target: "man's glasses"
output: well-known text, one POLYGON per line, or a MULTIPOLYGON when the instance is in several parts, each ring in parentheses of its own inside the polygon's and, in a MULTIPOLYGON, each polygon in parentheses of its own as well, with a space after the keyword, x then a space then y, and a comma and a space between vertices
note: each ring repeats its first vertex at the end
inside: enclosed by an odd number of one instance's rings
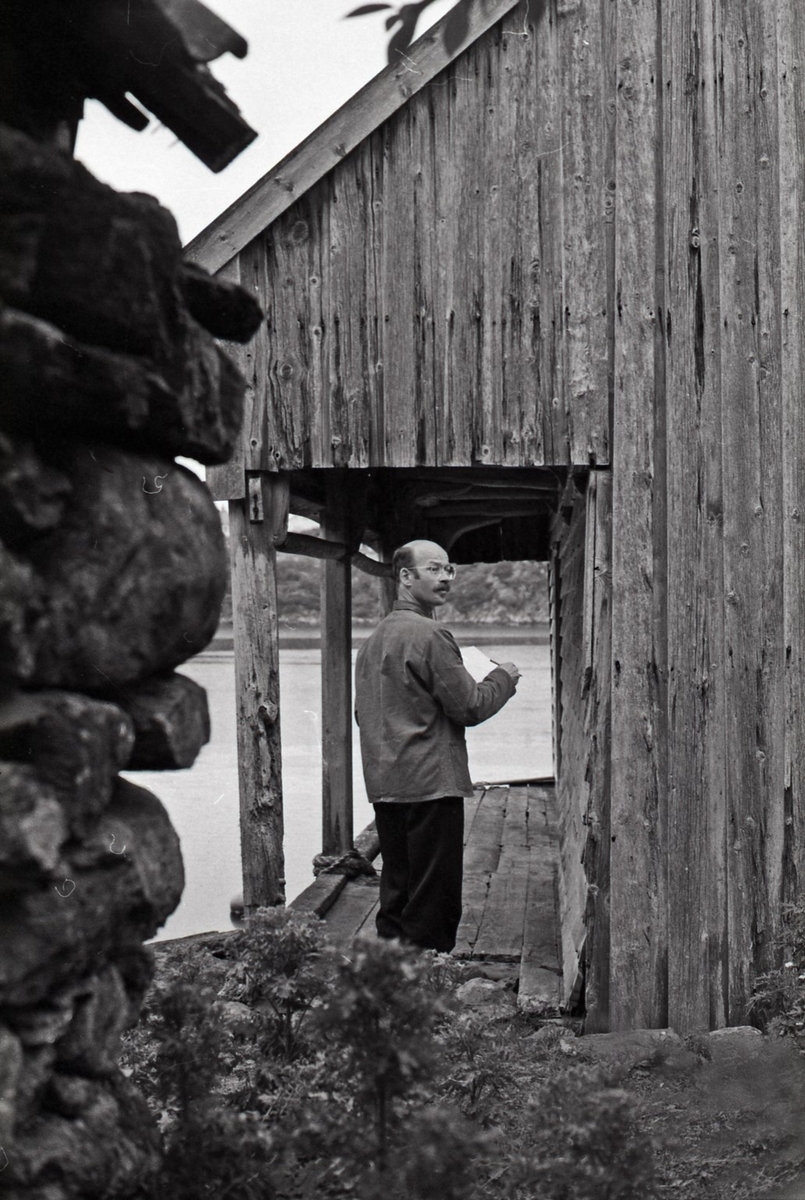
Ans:
POLYGON ((430 564, 421 568, 434 578, 438 577, 443 574, 449 581, 455 577, 457 568, 454 564, 450 563, 444 564, 430 564))

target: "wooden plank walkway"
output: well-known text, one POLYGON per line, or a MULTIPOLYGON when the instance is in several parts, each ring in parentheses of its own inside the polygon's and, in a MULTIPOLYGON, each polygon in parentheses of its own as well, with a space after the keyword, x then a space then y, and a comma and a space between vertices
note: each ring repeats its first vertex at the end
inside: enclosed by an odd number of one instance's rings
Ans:
MULTIPOLYGON (((463 914, 453 955, 463 960, 514 964, 519 966, 518 1004, 525 1010, 559 1009, 561 998, 561 975, 556 880, 558 858, 554 787, 552 783, 482 786, 465 804, 464 888, 463 914)), ((324 914, 329 936, 338 944, 346 945, 357 934, 376 936, 374 922, 378 899, 378 880, 363 878, 347 881, 324 914)), ((304 892, 293 907, 308 907, 304 892)))

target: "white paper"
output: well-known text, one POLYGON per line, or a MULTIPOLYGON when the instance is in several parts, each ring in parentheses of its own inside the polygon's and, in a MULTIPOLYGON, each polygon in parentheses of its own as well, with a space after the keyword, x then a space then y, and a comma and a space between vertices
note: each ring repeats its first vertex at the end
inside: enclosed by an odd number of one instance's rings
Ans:
POLYGON ((461 648, 461 652, 464 665, 467 670, 477 682, 481 681, 498 665, 490 659, 478 648, 474 646, 461 648))

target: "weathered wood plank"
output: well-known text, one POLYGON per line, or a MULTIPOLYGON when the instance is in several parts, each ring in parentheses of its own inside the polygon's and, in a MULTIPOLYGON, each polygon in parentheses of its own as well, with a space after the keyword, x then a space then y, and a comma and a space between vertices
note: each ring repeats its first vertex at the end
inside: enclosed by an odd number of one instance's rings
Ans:
POLYGON ((654 576, 655 362, 656 302, 655 289, 657 202, 655 170, 659 136, 657 106, 657 9, 653 0, 617 0, 616 157, 616 282, 618 305, 615 332, 614 427, 618 433, 613 445, 613 576, 619 583, 613 594, 612 625, 613 694, 612 701, 610 1016, 612 1029, 661 1026, 665 1023, 667 942, 665 869, 659 838, 664 782, 659 773, 656 752, 660 711, 658 660, 665 648, 657 645, 654 627, 654 576))
POLYGON ((558 913, 556 845, 552 842, 531 848, 527 893, 525 905, 524 930, 518 993, 518 1007, 528 1011, 559 1007, 563 1000, 562 973, 560 958, 560 931, 558 913))
POLYGON ((457 932, 456 945, 452 953, 458 957, 471 957, 480 930, 492 876, 491 872, 467 872, 465 867, 462 901, 462 915, 457 932))
POLYGON ((532 785, 527 788, 527 844, 531 847, 540 847, 554 844, 557 836, 556 823, 556 788, 532 785))
POLYGON ((365 151, 346 160, 339 171, 330 175, 327 197, 328 234, 327 239, 327 269, 323 279, 322 303, 328 314, 323 335, 326 363, 323 394, 318 401, 326 412, 326 435, 322 439, 316 466, 366 466, 369 460, 369 442, 367 393, 368 361, 367 317, 375 298, 367 294, 365 245, 372 218, 370 198, 366 185, 367 155, 365 151))
POLYGON ((367 227, 364 233, 366 288, 366 323, 364 332, 366 372, 366 398, 369 445, 368 450, 370 464, 377 464, 384 461, 386 437, 385 414, 385 392, 382 355, 383 339, 381 304, 383 272, 382 249, 385 239, 384 227, 386 219, 382 198, 385 134, 380 130, 367 139, 362 156, 364 160, 363 183, 367 196, 367 227))
MULTIPOLYGON (((206 467, 206 481, 214 500, 228 500, 241 499, 245 494, 245 478, 244 439, 240 437, 227 464, 206 467)), ((221 345, 246 379, 247 387, 244 397, 244 425, 248 419, 246 414, 254 404, 253 389, 249 387, 250 363, 247 345, 222 340, 221 345)), ((240 258, 238 257, 231 260, 218 274, 218 278, 236 284, 241 284, 240 258)), ((257 333, 258 338, 264 336, 262 329, 257 333)))
POLYGON ((487 30, 499 21, 520 0, 488 0, 483 4, 474 4, 469 9, 466 33, 451 55, 447 53, 443 40, 444 18, 409 48, 402 63, 388 66, 311 135, 255 184, 184 248, 186 257, 213 272, 217 271, 357 146, 487 30))
MULTIPOLYGON (((329 855, 345 853, 353 845, 352 712, 352 632, 351 563, 348 558, 344 561, 326 561, 322 570, 320 611, 321 619, 322 751, 322 853, 329 855)), ((344 539, 348 536, 347 517, 347 483, 340 470, 328 474, 327 507, 323 515, 322 530, 325 537, 344 539)))
POLYGON ((595 479, 589 481, 587 497, 577 492, 568 523, 563 525, 557 560, 561 645, 558 667, 561 683, 561 708, 559 713, 562 769, 559 774, 556 789, 558 872, 557 887, 565 982, 572 988, 579 971, 579 956, 584 937, 584 921, 588 890, 587 880, 582 861, 587 834, 586 826, 590 780, 588 761, 590 746, 588 731, 585 727, 585 616, 589 615, 591 624, 593 596, 585 593, 585 583, 592 584, 594 576, 595 479), (587 551, 591 556, 588 569, 587 551))
POLYGON ((464 829, 464 846, 466 846, 469 839, 473 823, 478 810, 483 800, 485 792, 482 788, 475 791, 472 797, 466 797, 464 803, 465 810, 464 829))
POLYGON ((527 846, 502 850, 497 868, 490 881, 489 890, 478 937, 473 948, 473 956, 502 961, 519 960, 522 950, 531 851, 527 846))
POLYGON ((723 646, 723 497, 721 436, 720 271, 717 140, 718 40, 713 7, 705 2, 697 10, 679 6, 668 12, 665 28, 667 90, 665 103, 667 320, 666 325, 667 390, 674 399, 667 412, 669 739, 668 854, 674 883, 669 893, 669 1023, 679 1031, 715 1027, 726 1023, 726 943, 725 712, 723 646))
POLYGON ((506 802, 506 807, 502 838, 502 852, 528 847, 528 789, 523 787, 509 787, 506 802))
POLYGON ((464 869, 466 874, 475 874, 496 870, 501 851, 503 825, 505 817, 506 788, 494 788, 484 791, 482 802, 477 812, 465 847, 464 860, 464 869))
POLYGON ((782 455, 779 373, 779 218, 778 177, 770 167, 776 152, 776 87, 770 87, 776 61, 773 17, 763 5, 741 1, 720 6, 723 83, 722 130, 726 152, 721 157, 720 195, 722 241, 728 248, 721 264, 722 329, 721 348, 723 391, 728 400, 721 409, 725 459, 732 469, 725 476, 724 556, 727 738, 727 807, 729 862, 729 1012, 742 1015, 755 972, 768 966, 775 918, 770 901, 771 882, 763 830, 783 792, 781 688, 782 654, 780 463, 782 455))
POLYGON ((241 837, 245 910, 247 914, 259 906, 284 903, 283 809, 280 727, 279 652, 276 581, 276 560, 271 523, 273 478, 261 476, 264 520, 256 524, 250 521, 245 500, 230 501, 230 548, 232 573, 241 837))
POLYGON ((559 70, 557 17, 555 7, 551 4, 536 34, 536 87, 540 117, 536 142, 536 168, 538 184, 539 248, 531 269, 538 273, 539 299, 536 320, 538 330, 539 378, 537 420, 541 427, 545 461, 556 464, 570 462, 570 455, 565 432, 564 389, 564 321, 562 255, 563 226, 562 222, 560 77, 559 70))
POLYGON ((432 447, 435 459, 436 435, 436 415, 441 393, 438 377, 439 367, 438 335, 442 332, 436 309, 441 269, 438 222, 435 217, 438 205, 436 159, 447 150, 436 143, 434 133, 434 90, 447 82, 441 79, 419 93, 411 105, 411 136, 413 168, 412 207, 412 236, 409 251, 414 260, 412 343, 414 389, 413 396, 416 414, 417 456, 420 462, 428 455, 423 447, 432 447))
POLYGON ((531 12, 518 9, 509 15, 503 25, 503 39, 507 54, 507 68, 510 73, 508 102, 516 114, 516 126, 512 141, 517 148, 516 169, 517 188, 510 185, 509 221, 505 233, 506 245, 511 247, 509 297, 511 316, 506 346, 504 403, 510 414, 508 420, 514 431, 516 424, 512 409, 515 403, 519 410, 519 457, 523 464, 546 462, 544 418, 549 411, 549 396, 544 394, 541 373, 540 304, 541 292, 541 165, 540 148, 544 115, 540 103, 524 103, 516 97, 541 97, 539 76, 541 45, 548 19, 529 19, 531 12))
POLYGON ((783 438, 783 581, 786 719, 785 772, 782 810, 783 830, 780 891, 782 902, 793 903, 798 897, 798 883, 805 875, 805 839, 803 835, 803 803, 805 799, 805 669, 805 474, 801 468, 805 458, 805 411, 802 404, 802 380, 805 369, 805 223, 801 220, 805 205, 805 112, 801 99, 801 74, 805 56, 805 24, 802 7, 796 0, 783 0, 777 7, 777 74, 780 120, 780 149, 778 157, 781 231, 780 282, 782 324, 781 387, 783 438))
POLYGON ((298 912, 310 913, 323 918, 331 909, 346 886, 348 879, 347 875, 321 874, 289 904, 289 908, 298 912))
POLYGON ((384 214, 382 247, 381 316, 381 356, 383 379, 385 443, 383 465, 402 466, 420 462, 415 391, 415 289, 412 194, 416 169, 412 146, 412 111, 407 108, 401 111, 395 124, 384 131, 384 152, 382 190, 384 214))
POLYGON ((479 146, 478 173, 480 230, 479 245, 482 287, 478 290, 480 367, 477 403, 477 442, 473 447, 474 456, 481 462, 504 463, 507 456, 503 441, 510 443, 503 421, 503 389, 504 383, 503 340, 508 306, 504 286, 504 261, 509 250, 503 239, 506 209, 516 198, 517 189, 509 189, 516 112, 507 100, 508 71, 501 30, 495 29, 475 48, 479 61, 478 86, 486 91, 476 132, 479 146), (495 79, 491 86, 486 82, 495 79))
MULTIPOLYGON (((322 254, 321 215, 323 200, 320 192, 313 192, 265 234, 266 266, 260 291, 267 320, 260 336, 265 342, 266 365, 263 391, 256 392, 266 432, 253 420, 242 435, 249 447, 249 461, 267 469, 292 469, 309 465, 312 453, 310 442, 312 434, 317 434, 321 423, 312 421, 312 412, 319 412, 323 390, 322 343, 322 254)), ((242 252, 241 259, 254 252, 251 246, 242 252)))
POLYGON ((481 74, 476 46, 436 84, 441 85, 434 93, 434 140, 440 151, 435 162, 439 244, 443 262, 440 298, 443 325, 441 378, 442 402, 437 414, 437 462, 441 465, 471 465, 474 451, 479 441, 474 418, 479 382, 480 349, 479 340, 480 305, 481 223, 480 213, 482 177, 478 161, 482 151, 477 134, 487 85, 481 74))
POLYGON ((602 25, 604 6, 596 0, 583 0, 578 4, 557 6, 557 50, 561 83, 559 121, 561 149, 563 222, 564 390, 562 397, 571 462, 604 464, 609 461, 609 434, 606 423, 600 420, 602 397, 607 395, 607 307, 612 300, 606 296, 606 245, 604 235, 605 197, 605 117, 604 66, 606 59, 602 25))
MULTIPOLYGON (((590 552, 593 557, 591 612, 591 674, 585 684, 585 708, 584 727, 588 750, 586 769, 589 787, 586 817, 586 840, 582 855, 582 864, 588 886, 584 923, 584 943, 586 1028, 591 1032, 609 1028, 609 938, 610 851, 611 663, 612 548, 611 531, 612 503, 612 473, 595 472, 588 486, 587 527, 594 531, 590 552)), ((563 953, 564 998, 566 1005, 573 1006, 582 986, 580 957, 582 946, 575 946, 576 961, 563 953)))
MULTIPOLYGON (((327 915, 325 930, 328 938, 335 946, 345 946, 365 927, 368 918, 378 901, 377 881, 367 882, 353 880, 348 883, 327 915)), ((371 936, 372 930, 363 930, 371 936)))

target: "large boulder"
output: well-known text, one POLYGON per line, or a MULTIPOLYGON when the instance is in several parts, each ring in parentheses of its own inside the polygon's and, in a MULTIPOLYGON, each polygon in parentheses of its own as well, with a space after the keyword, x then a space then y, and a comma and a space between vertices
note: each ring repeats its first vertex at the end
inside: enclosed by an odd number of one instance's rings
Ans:
POLYGON ((210 735, 210 722, 206 693, 202 687, 186 676, 173 673, 165 676, 156 676, 117 692, 116 701, 127 713, 133 722, 135 731, 135 744, 128 764, 130 770, 172 770, 190 767, 210 735))
POLYGON ((68 827, 64 812, 53 789, 39 778, 34 769, 26 764, 0 761, 0 778, 2 785, 0 792, 0 896, 12 892, 38 890, 50 881, 63 865, 61 850, 68 837, 68 827))
POLYGON ((98 821, 93 836, 63 850, 68 875, 45 890, 10 896, 0 912, 0 942, 5 947, 0 963, 0 1013, 13 1028, 23 1012, 48 1003, 49 998, 94 974, 99 963, 113 962, 155 934, 179 902, 184 880, 179 841, 162 804, 152 793, 120 779, 110 806, 98 821))
POLYGON ((212 335, 248 341, 263 317, 252 295, 230 283, 222 285, 196 268, 186 269, 174 218, 150 196, 116 193, 68 156, 31 140, 19 131, 0 126, 0 208, 4 216, 0 237, 0 296, 8 308, 0 320, 0 345, 7 377, 0 402, 0 423, 33 433, 43 425, 105 436, 120 445, 138 444, 169 456, 182 453, 210 463, 225 462, 234 448, 242 417, 243 380, 212 335))
POLYGON ((220 520, 206 486, 189 470, 156 457, 135 455, 96 444, 70 444, 48 449, 48 460, 70 480, 72 491, 60 525, 24 548, 25 564, 36 572, 44 597, 44 614, 30 686, 66 688, 113 695, 117 688, 169 670, 204 648, 216 630, 228 572, 220 520))
POLYGON ((3 1200, 63 1200, 68 1197, 84 1200, 119 1200, 148 1194, 148 1181, 159 1169, 161 1148, 159 1135, 143 1099, 121 1075, 98 1080, 90 1080, 53 1074, 46 1093, 46 1105, 26 1127, 17 1129, 16 1137, 8 1143, 8 1164, 3 1173, 3 1200))
POLYGON ((70 485, 65 477, 45 464, 36 452, 34 445, 29 439, 14 437, 0 432, 0 540, 10 547, 36 536, 58 524, 61 519, 70 485))
POLYGON ((134 729, 131 719, 115 705, 75 693, 54 690, 34 693, 17 692, 0 699, 0 759, 19 764, 30 772, 28 788, 19 767, 11 776, 12 787, 0 801, 0 820, 16 794, 26 798, 31 785, 39 782, 43 799, 52 794, 63 804, 67 827, 73 836, 81 836, 108 806, 118 772, 129 760, 134 742, 134 729))

